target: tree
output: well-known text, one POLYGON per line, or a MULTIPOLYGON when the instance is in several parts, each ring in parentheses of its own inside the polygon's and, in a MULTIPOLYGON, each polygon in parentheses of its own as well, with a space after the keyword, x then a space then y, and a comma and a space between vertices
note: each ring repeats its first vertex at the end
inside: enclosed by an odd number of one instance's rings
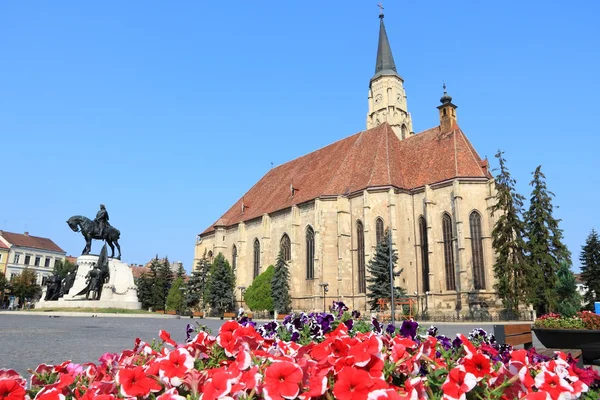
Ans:
POLYGON ((182 263, 178 263, 178 268, 176 272, 176 278, 182 278, 186 276, 186 273, 182 263))
POLYGON ((152 305, 152 308, 156 310, 164 310, 166 306, 166 298, 174 278, 167 258, 163 259, 159 259, 157 255, 151 262, 149 266, 150 272, 148 276, 150 278, 152 295, 149 301, 152 305))
POLYGON ((275 270, 274 266, 271 265, 262 273, 256 277, 252 283, 247 289, 244 296, 245 301, 249 308, 254 311, 265 311, 273 312, 274 310, 272 294, 272 282, 275 270))
POLYGON ((24 270, 11 281, 9 287, 11 291, 11 294, 20 299, 20 303, 23 304, 23 300, 26 298, 33 298, 39 296, 41 293, 41 287, 37 283, 37 279, 36 275, 34 271, 30 270, 26 267, 24 270))
POLYGON ((290 286, 289 282, 290 276, 289 270, 287 264, 284 259, 282 251, 280 251, 278 255, 271 283, 272 296, 274 309, 279 313, 288 314, 291 310, 290 286))
POLYGON ((66 259, 62 260, 56 260, 54 266, 53 273, 56 274, 62 279, 72 272, 77 268, 77 266, 66 259))
POLYGON ((235 280, 232 269, 222 253, 219 253, 215 258, 211 269, 207 287, 208 293, 208 304, 220 314, 220 313, 234 310, 234 296, 235 280))
MULTIPOLYGON (((377 244, 375 254, 367 266, 368 275, 366 281, 370 283, 367 287, 368 291, 367 296, 369 299, 369 304, 372 311, 379 307, 378 299, 391 299, 390 253, 389 238, 389 229, 386 233, 386 238, 377 244)), ((397 272, 395 271, 396 265, 398 259, 396 250, 392 248, 392 269, 394 277, 398 276, 402 273, 402 269, 397 272)), ((396 299, 407 294, 405 289, 400 287, 394 287, 394 295, 396 299)))
POLYGON ((186 284, 186 293, 185 302, 188 307, 192 308, 206 305, 207 290, 206 289, 211 266, 205 250, 205 252, 202 259, 198 260, 196 267, 192 272, 191 275, 186 284))
POLYGON ((529 210, 525 214, 525 220, 526 234, 528 239, 527 246, 528 259, 532 272, 529 277, 529 286, 537 288, 532 293, 532 302, 538 314, 542 315, 555 310, 557 306, 557 291, 558 277, 557 272, 562 262, 567 263, 567 270, 570 263, 570 252, 562 242, 563 235, 559 225, 560 220, 553 217, 552 192, 546 189, 545 175, 541 172, 541 165, 533 173, 533 179, 530 184, 533 188, 531 195, 529 210))
POLYGON ((584 300, 586 303, 586 308, 590 310, 594 310, 594 303, 600 300, 600 239, 598 233, 593 229, 592 229, 580 254, 581 268, 581 278, 587 287, 587 292, 584 296, 584 300))
POLYGON ((183 278, 179 277, 174 280, 172 285, 169 291, 166 302, 167 310, 179 311, 183 311, 183 294, 181 288, 184 288, 184 283, 183 278))
POLYGON ((153 288, 153 283, 154 279, 149 275, 153 272, 148 273, 144 272, 137 280, 137 289, 138 299, 142 304, 142 309, 149 309, 150 307, 154 307, 153 288))
POLYGON ((529 266, 525 251, 526 246, 525 239, 525 225, 521 218, 523 211, 523 196, 516 192, 515 187, 516 182, 511 176, 502 152, 498 151, 496 155, 500 165, 500 170, 496 178, 496 203, 491 207, 492 215, 499 214, 492 233, 492 245, 497 256, 493 267, 496 280, 495 288, 503 303, 506 310, 513 313, 517 312, 521 303, 527 304, 532 297, 531 282, 532 272, 529 266))
POLYGON ((570 268, 570 264, 564 260, 560 264, 557 273, 557 285, 555 289, 557 300, 557 304, 556 311, 562 315, 569 317, 574 316, 581 307, 581 297, 577 291, 575 277, 570 268))
POLYGON ((9 283, 4 273, 0 273, 0 292, 4 292, 4 290, 8 287, 9 283))

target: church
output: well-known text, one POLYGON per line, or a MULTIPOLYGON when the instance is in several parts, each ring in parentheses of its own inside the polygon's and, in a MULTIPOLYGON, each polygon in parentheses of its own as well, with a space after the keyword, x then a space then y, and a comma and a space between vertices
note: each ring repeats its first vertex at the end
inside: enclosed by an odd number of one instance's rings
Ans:
MULTIPOLYGON (((438 107, 439 125, 418 133, 413 132, 402 76, 397 71, 381 13, 375 72, 369 83, 366 129, 313 152, 271 169, 213 224, 196 237, 195 262, 207 255, 210 259, 221 252, 233 267, 237 287, 248 287, 258 275, 274 264, 280 250, 290 268, 292 305, 293 310, 322 310, 324 301, 329 305, 334 300, 342 300, 352 309, 367 312, 367 265, 375 253, 376 245, 390 228, 393 245, 398 255, 397 268, 403 271, 394 284, 404 288, 420 309, 433 316, 463 314, 474 308, 496 309, 497 301, 494 290, 492 232, 495 221, 490 211, 495 195, 494 183, 486 160, 481 159, 457 123, 457 107, 445 90, 438 107)), ((240 301, 241 292, 236 289, 236 301, 240 301)))

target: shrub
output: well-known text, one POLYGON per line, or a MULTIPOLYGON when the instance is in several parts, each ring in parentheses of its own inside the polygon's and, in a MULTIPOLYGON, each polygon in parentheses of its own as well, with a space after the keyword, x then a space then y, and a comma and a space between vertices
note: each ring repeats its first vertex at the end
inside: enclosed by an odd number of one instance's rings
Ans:
POLYGON ((272 265, 267 268, 267 270, 258 276, 248 288, 245 293, 244 299, 249 308, 254 311, 259 311, 266 310, 272 312, 274 311, 271 286, 271 282, 274 274, 274 268, 272 265))
POLYGON ((553 313, 544 315, 540 317, 533 323, 536 328, 570 329, 577 329, 600 330, 600 315, 598 315, 589 311, 584 311, 582 312, 578 312, 576 316, 572 317, 569 317, 553 313))
POLYGON ((594 313, 589 311, 578 312, 579 319, 580 317, 586 329, 593 330, 600 330, 600 315, 594 313))

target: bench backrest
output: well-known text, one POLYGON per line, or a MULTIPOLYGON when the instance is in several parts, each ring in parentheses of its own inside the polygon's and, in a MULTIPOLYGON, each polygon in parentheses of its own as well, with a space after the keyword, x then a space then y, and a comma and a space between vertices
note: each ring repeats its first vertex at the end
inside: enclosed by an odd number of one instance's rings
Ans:
POLYGON ((510 325, 494 325, 494 335, 498 343, 504 344, 508 344, 512 346, 523 344, 525 348, 531 347, 533 340, 531 328, 531 324, 512 324, 510 325))

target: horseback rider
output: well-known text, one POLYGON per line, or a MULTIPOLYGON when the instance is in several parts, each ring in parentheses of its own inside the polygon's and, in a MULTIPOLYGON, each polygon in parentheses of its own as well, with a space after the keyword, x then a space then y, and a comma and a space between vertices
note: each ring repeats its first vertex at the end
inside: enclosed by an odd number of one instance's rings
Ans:
POLYGON ((104 239, 104 233, 105 229, 109 226, 108 219, 109 221, 109 216, 104 205, 100 203, 100 209, 97 213, 95 220, 99 230, 99 236, 104 239))

